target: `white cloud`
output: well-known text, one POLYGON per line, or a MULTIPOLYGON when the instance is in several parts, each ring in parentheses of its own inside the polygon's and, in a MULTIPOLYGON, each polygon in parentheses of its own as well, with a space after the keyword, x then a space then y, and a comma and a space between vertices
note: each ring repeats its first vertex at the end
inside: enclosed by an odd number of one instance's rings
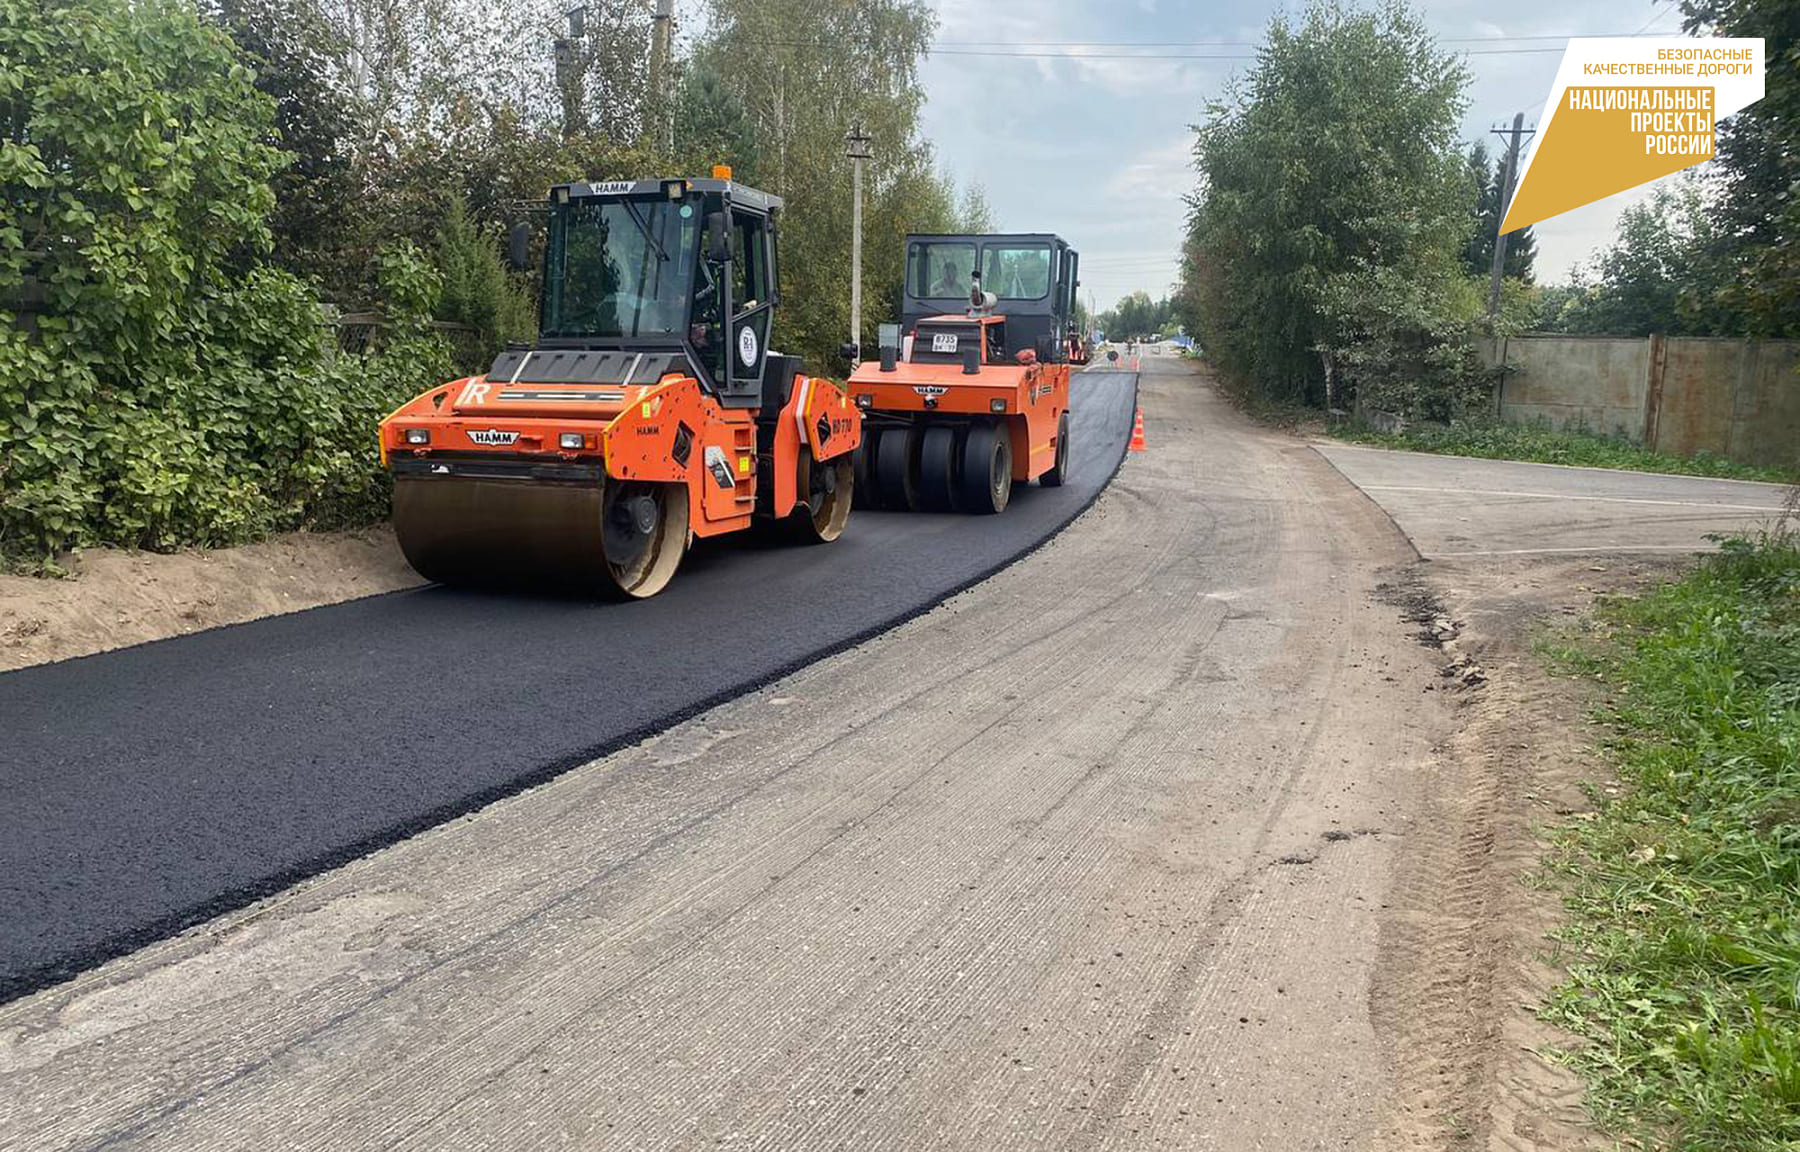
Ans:
POLYGON ((1139 153, 1135 159, 1118 169, 1105 186, 1105 195, 1119 200, 1138 201, 1171 195, 1184 196, 1192 189, 1194 178, 1191 165, 1193 141, 1191 135, 1185 135, 1165 145, 1139 153))

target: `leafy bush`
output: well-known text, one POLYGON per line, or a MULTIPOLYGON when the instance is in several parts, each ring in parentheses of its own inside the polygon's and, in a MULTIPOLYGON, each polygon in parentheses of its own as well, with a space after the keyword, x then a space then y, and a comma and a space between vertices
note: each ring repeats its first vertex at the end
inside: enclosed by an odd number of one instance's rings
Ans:
POLYGON ((0 219, 0 429, 0 551, 37 559, 79 545, 110 544, 152 548, 238 543, 275 530, 366 519, 386 507, 372 429, 380 414, 446 372, 445 356, 423 326, 437 290, 430 268, 411 250, 396 249, 382 270, 397 334, 378 356, 337 360, 309 284, 260 262, 268 246, 269 181, 284 159, 266 144, 272 109, 224 34, 172 0, 0 1, 0 219))
POLYGON ((1449 257, 1441 256, 1402 264, 1377 264, 1360 260, 1351 270, 1331 276, 1319 294, 1323 333, 1322 348, 1345 386, 1344 393, 1371 407, 1415 419, 1450 420, 1486 408, 1496 376, 1476 351, 1474 339, 1482 305, 1477 285, 1449 257))
POLYGON ((1611 635, 1597 650, 1571 656, 1576 667, 1614 686, 1613 745, 1627 791, 1563 834, 1559 858, 1572 917, 1566 931, 1569 975, 1546 1012, 1588 1042, 1566 1057, 1591 1077, 1590 1101, 1610 1126, 1649 1137, 1658 1146, 1714 1152, 1787 1149, 1800 1145, 1800 547, 1793 536, 1777 532, 1756 541, 1733 540, 1684 580, 1602 610, 1611 635))

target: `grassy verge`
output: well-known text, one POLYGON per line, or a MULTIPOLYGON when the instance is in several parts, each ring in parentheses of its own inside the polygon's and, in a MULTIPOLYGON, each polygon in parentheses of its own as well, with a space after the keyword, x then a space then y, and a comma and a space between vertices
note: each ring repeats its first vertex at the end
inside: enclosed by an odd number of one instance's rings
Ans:
POLYGON ((1682 580, 1642 596, 1603 604, 1598 638, 1557 653, 1565 669, 1602 679, 1612 692, 1607 714, 1623 789, 1600 802, 1597 813, 1560 833, 1553 860, 1571 915, 1562 936, 1568 978, 1543 1011, 1586 1042, 1563 1056, 1589 1078, 1591 1104, 1603 1125, 1655 1147, 1722 1152, 1800 1148, 1800 537, 1790 534, 1733 542, 1682 580))
POLYGON ((1328 427, 1328 434, 1341 439, 1399 449, 1456 455, 1675 474, 1784 483, 1800 479, 1793 472, 1749 466, 1706 453, 1685 457, 1651 451, 1623 440, 1577 430, 1559 430, 1542 423, 1516 424, 1461 421, 1448 425, 1414 426, 1401 433, 1386 433, 1350 421, 1328 427))

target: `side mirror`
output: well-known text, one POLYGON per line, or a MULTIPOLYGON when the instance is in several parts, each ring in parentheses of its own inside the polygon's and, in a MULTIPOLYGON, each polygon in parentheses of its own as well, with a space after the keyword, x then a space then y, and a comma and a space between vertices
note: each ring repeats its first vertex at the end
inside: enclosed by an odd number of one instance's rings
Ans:
POLYGON ((520 222, 512 225, 509 231, 509 242, 508 261, 514 271, 526 271, 529 266, 529 254, 530 228, 526 223, 520 222))
POLYGON ((732 258, 730 238, 725 212, 712 212, 707 215, 706 222, 708 245, 708 260, 718 264, 729 263, 732 258))
POLYGON ((860 363, 860 347, 858 343, 847 342, 840 345, 838 350, 841 357, 852 363, 860 363))

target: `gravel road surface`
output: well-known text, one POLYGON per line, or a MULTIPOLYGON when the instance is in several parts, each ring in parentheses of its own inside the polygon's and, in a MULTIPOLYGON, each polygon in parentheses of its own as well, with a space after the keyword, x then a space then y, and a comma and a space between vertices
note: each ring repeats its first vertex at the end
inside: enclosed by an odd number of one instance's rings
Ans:
POLYGON ((0 983, 0 1001, 72 973, 610 751, 913 615, 1035 547, 1088 505, 1115 471, 1130 430, 1135 376, 1091 371, 1075 377, 1072 481, 1061 489, 1020 488, 1006 514, 994 518, 857 513, 842 540, 816 548, 733 541, 692 554, 665 595, 626 606, 426 587, 0 675, 0 983))
MULTIPOLYGON (((1389 976, 1389 882, 1399 860, 1441 833, 1412 817, 1451 709, 1429 652, 1382 590, 1413 555, 1389 520, 1305 443, 1248 425, 1181 363, 1150 359, 1142 376, 1149 452, 1132 455, 1092 509, 1043 548, 928 613, 630 747, 0 1009, 0 1142, 9 1148, 602 1149, 1318 1149, 1366 1146, 1388 1110, 1413 1026, 1430 1013, 1389 976)), ((214 777, 169 772, 184 755, 230 766, 248 789, 306 774, 312 756, 334 777, 404 760, 376 795, 462 777, 453 760, 528 771, 553 723, 513 732, 519 702, 551 700, 549 721, 570 723, 605 695, 606 650, 589 653, 562 629, 607 616, 585 609, 423 595, 352 608, 339 660, 293 650, 319 617, 279 622, 218 684, 285 683, 306 730, 250 732, 224 746, 165 730, 153 748, 165 788, 215 802, 214 777), (443 675, 441 700, 393 693, 345 652, 417 684, 443 675), (480 757, 461 757, 442 724, 480 735, 480 757), (507 619, 541 616, 524 639, 504 639, 507 619), (461 638, 423 625, 433 614, 462 623, 461 638), (352 718, 359 736, 308 743, 352 718), (497 652, 497 674, 483 675, 477 651, 497 652)), ((686 618, 689 637, 669 677, 759 652, 755 621, 692 596, 652 606, 686 618)), ((1004 520, 913 530, 950 554, 1013 528, 1004 520)), ((1130 413, 1129 384, 1094 380, 1088 412, 1130 413)), ((686 590, 756 583, 735 554, 686 590)), ((186 714, 212 730, 250 717, 196 698, 186 714)), ((80 851, 97 865, 119 805, 109 802, 80 851)), ((104 726, 141 722, 113 707, 81 730, 115 748, 104 726)), ((277 842, 305 812, 257 806, 277 842)), ((173 853, 206 862, 216 849, 189 827, 173 853)), ((891 558, 882 579, 908 587, 927 577, 891 558)), ((819 628, 851 611, 821 594, 819 628)), ((135 671, 140 687, 170 673, 152 660, 135 671)), ((1082 472, 1090 485, 1111 468, 1103 451, 1082 472)))

